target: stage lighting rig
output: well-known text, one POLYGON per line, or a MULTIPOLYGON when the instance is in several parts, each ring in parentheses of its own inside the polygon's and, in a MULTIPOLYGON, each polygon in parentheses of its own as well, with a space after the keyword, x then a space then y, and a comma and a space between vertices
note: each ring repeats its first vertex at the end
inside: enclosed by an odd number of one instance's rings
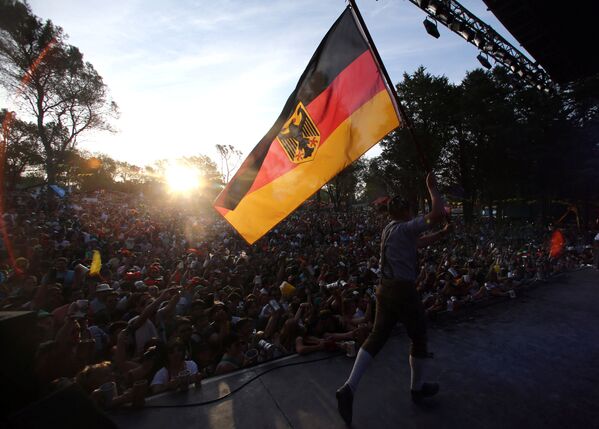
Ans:
POLYGON ((461 5, 457 0, 408 0, 423 10, 433 21, 425 19, 424 24, 427 33, 436 38, 440 37, 437 22, 442 23, 452 31, 477 47, 482 52, 476 57, 486 69, 491 67, 488 57, 492 57, 496 62, 504 66, 531 85, 547 92, 554 86, 548 74, 536 63, 532 61, 489 26, 461 5))

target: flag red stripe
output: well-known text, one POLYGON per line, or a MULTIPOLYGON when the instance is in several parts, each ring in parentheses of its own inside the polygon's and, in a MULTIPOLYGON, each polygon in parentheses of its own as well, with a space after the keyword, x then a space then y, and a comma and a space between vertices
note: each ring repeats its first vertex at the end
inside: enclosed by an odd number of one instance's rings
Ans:
MULTIPOLYGON (((326 143, 327 138, 339 125, 357 109, 386 87, 370 51, 365 51, 334 79, 330 86, 315 98, 306 108, 317 126, 321 134, 321 138, 319 147, 326 143)), ((269 151, 255 180, 248 193, 252 192, 290 171, 298 165, 290 161, 279 142, 274 140, 270 146, 269 151)))

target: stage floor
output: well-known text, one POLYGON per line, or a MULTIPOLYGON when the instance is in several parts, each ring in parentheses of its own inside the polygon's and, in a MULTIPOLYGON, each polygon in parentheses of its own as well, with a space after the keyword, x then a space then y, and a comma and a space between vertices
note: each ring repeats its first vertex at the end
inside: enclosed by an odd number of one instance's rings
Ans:
MULTIPOLYGON (((429 332, 430 350, 436 354, 431 363, 431 378, 440 382, 441 392, 424 405, 413 405, 409 396, 408 340, 403 331, 391 339, 377 357, 363 379, 355 399, 353 428, 584 428, 599 427, 599 272, 591 268, 564 275, 530 290, 518 298, 481 309, 459 319, 432 325, 429 332)), ((124 410, 110 417, 122 428, 336 428, 346 427, 336 409, 335 389, 346 380, 354 359, 337 356, 326 360, 276 369, 258 378, 227 399, 210 405, 179 408, 148 408, 137 411, 124 410)), ((182 405, 209 400, 225 394, 266 369, 285 364, 312 360, 327 355, 315 354, 304 357, 291 357, 234 375, 205 381, 201 390, 161 395, 148 400, 147 405, 182 405)))

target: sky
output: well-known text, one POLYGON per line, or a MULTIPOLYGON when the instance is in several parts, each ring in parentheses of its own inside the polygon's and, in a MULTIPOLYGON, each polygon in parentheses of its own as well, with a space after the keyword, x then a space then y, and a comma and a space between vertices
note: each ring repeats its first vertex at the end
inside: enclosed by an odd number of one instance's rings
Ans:
MULTIPOLYGON (((120 110, 120 117, 112 123, 117 133, 95 132, 82 136, 81 147, 141 166, 152 164, 155 160, 190 155, 205 154, 218 161, 215 144, 233 144, 246 156, 273 124, 319 43, 346 5, 345 0, 175 0, 167 1, 145 0, 29 0, 33 13, 62 27, 69 36, 68 43, 77 46, 103 78, 120 110)), ((467 71, 481 66, 476 59, 478 49, 439 24, 440 39, 429 37, 422 24, 426 14, 407 0, 358 0, 358 5, 393 83, 399 82, 405 72, 411 73, 422 64, 431 74, 447 76, 452 82, 460 82, 467 71)), ((461 4, 491 26, 515 46, 521 49, 519 45, 488 10, 482 0, 462 0, 461 4)), ((368 155, 376 155, 379 150, 375 147, 368 155)))

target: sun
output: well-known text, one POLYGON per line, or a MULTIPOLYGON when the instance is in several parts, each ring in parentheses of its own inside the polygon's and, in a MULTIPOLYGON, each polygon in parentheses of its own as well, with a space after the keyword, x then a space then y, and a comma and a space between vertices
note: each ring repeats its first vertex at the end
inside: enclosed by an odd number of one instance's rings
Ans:
POLYGON ((166 169, 164 175, 169 190, 174 193, 189 193, 199 188, 202 182, 201 173, 198 169, 181 163, 171 163, 166 169))

